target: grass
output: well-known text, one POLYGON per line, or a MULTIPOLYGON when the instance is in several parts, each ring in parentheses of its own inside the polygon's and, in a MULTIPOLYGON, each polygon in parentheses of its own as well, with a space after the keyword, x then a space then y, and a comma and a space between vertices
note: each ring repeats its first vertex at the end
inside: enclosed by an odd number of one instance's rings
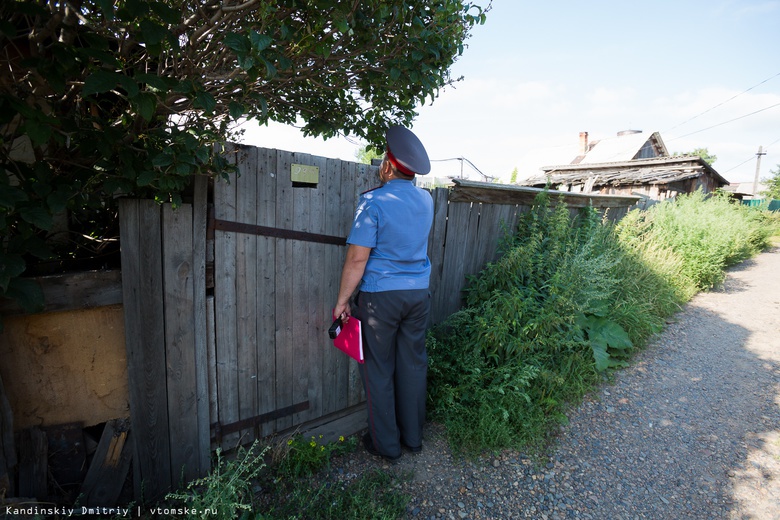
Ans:
POLYGON ((393 520, 404 516, 408 498, 395 490, 397 477, 376 469, 349 480, 340 474, 329 472, 330 461, 335 457, 354 451, 358 444, 357 437, 340 438, 338 442, 324 444, 321 437, 304 439, 301 435, 294 435, 286 441, 263 446, 257 441, 248 449, 241 448, 229 460, 218 450, 215 455, 214 467, 208 476, 188 484, 184 490, 169 494, 164 502, 149 511, 166 511, 166 518, 183 519, 209 517, 224 519, 259 520, 291 520, 382 519, 393 520))

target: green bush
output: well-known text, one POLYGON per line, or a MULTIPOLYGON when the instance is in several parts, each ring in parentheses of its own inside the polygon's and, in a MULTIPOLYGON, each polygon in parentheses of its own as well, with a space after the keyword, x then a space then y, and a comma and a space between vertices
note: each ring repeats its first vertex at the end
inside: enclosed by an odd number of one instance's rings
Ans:
POLYGON ((714 286, 724 277, 724 268, 752 256, 768 246, 774 227, 768 213, 733 204, 723 196, 706 197, 699 192, 658 204, 646 212, 632 211, 616 225, 604 221, 590 208, 573 218, 564 203, 552 208, 549 194, 542 193, 530 211, 521 217, 516 234, 504 239, 500 258, 471 279, 464 295, 466 306, 429 333, 429 408, 432 418, 445 423, 453 449, 470 453, 512 447, 541 446, 555 425, 566 421, 565 409, 593 388, 607 370, 626 365, 633 352, 663 328, 665 320, 699 290, 714 286))
POLYGON ((706 196, 700 190, 692 194, 678 196, 674 200, 655 205, 645 212, 636 215, 633 219, 633 230, 626 233, 645 241, 653 242, 670 249, 682 259, 682 276, 693 281, 697 290, 708 289, 718 284, 723 280, 725 268, 747 259, 768 247, 774 229, 766 224, 765 212, 730 202, 725 195, 706 196))
MULTIPOLYGON (((165 500, 181 504, 188 513, 181 516, 183 518, 201 518, 201 512, 207 511, 213 517, 226 519, 237 518, 241 513, 241 518, 261 519, 263 515, 254 515, 252 511, 254 502, 251 486, 252 479, 256 478, 265 465, 263 458, 269 447, 261 449, 257 441, 247 450, 240 448, 234 460, 226 460, 222 458, 221 449, 217 449, 215 466, 209 474, 188 484, 185 491, 168 494, 165 500)), ((171 509, 178 509, 174 504, 171 509)))

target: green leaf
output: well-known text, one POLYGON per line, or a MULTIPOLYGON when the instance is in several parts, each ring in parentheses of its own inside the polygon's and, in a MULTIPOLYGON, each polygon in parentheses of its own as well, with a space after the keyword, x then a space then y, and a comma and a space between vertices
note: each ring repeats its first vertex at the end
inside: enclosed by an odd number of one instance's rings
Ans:
POLYGON ((273 41, 273 38, 267 35, 261 34, 253 30, 250 33, 250 39, 252 48, 256 51, 260 52, 268 48, 273 41))
POLYGON ((160 168, 164 168, 172 164, 174 160, 174 156, 170 153, 160 153, 153 158, 152 163, 154 167, 160 168))
POLYGON ((147 186, 151 184, 155 180, 157 175, 155 171, 151 170, 145 170, 139 175, 136 182, 140 186, 147 186))
POLYGON ((136 96, 133 100, 140 116, 146 121, 151 121, 154 116, 157 106, 157 98, 152 94, 147 92, 143 92, 136 96))
POLYGON ((4 186, 2 190, 0 190, 0 207, 12 209, 14 208, 17 202, 29 200, 27 194, 19 188, 14 186, 4 186))
POLYGON ((103 70, 98 70, 86 78, 82 93, 84 97, 107 92, 113 89, 117 84, 121 75, 117 73, 103 70))
POLYGON ((24 272, 26 268, 26 265, 23 259, 20 255, 12 254, 7 254, 0 251, 0 287, 3 291, 7 290, 9 282, 13 278, 18 276, 24 272))
POLYGON ((50 230, 53 223, 51 214, 42 207, 38 206, 28 206, 19 208, 19 213, 23 220, 43 230, 50 230))
POLYGON ((173 25, 180 23, 181 19, 181 13, 177 10, 162 2, 152 2, 150 5, 151 10, 164 22, 168 24, 173 25))
POLYGON ((39 121, 33 120, 26 120, 24 124, 24 131, 31 140, 34 145, 39 146, 48 142, 52 135, 52 130, 50 126, 39 121))
POLYGON ((250 54, 241 54, 237 56, 238 66, 244 70, 250 70, 255 64, 254 57, 250 54))
POLYGON ((171 34, 168 29, 149 19, 145 19, 140 22, 139 26, 141 31, 141 39, 148 45, 157 45, 163 42, 171 34))
POLYGON ((229 112, 232 119, 237 120, 242 117, 245 111, 245 108, 243 104, 236 101, 231 101, 229 104, 229 112))
POLYGON ((633 345, 626 331, 618 324, 612 321, 606 320, 600 330, 602 336, 610 347, 619 350, 629 349, 633 347, 633 345))
POLYGON ((43 292, 39 284, 34 280, 22 278, 12 278, 5 291, 5 296, 14 299, 26 312, 31 313, 39 312, 43 309, 44 303, 44 299, 43 292))
POLYGON ((150 87, 159 91, 167 91, 169 88, 169 86, 165 80, 157 75, 144 73, 140 73, 135 75, 135 79, 140 83, 144 83, 150 87))
POLYGON ((599 372, 606 370, 609 366, 610 360, 610 356, 607 350, 606 344, 602 342, 598 342, 591 340, 590 344, 593 354, 595 362, 596 368, 599 372))
POLYGON ((207 92, 200 91, 196 94, 193 106, 197 108, 202 108, 206 114, 212 114, 216 106, 216 101, 213 95, 207 92))
POLYGON ((107 21, 113 21, 115 17, 114 6, 114 0, 96 0, 97 5, 103 13, 107 21))
POLYGON ((226 35, 223 41, 226 46, 232 50, 238 52, 249 52, 251 48, 248 39, 244 36, 231 32, 226 35))
POLYGON ((277 74, 277 70, 273 64, 268 60, 261 56, 260 57, 261 61, 262 61, 266 68, 266 79, 270 79, 276 76, 277 74))

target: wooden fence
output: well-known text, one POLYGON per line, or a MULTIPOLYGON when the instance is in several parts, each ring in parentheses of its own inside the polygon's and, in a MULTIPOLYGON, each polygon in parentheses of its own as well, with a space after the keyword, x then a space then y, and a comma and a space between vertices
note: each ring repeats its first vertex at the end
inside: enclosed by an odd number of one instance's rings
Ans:
MULTIPOLYGON (((136 490, 140 495, 142 481, 147 499, 208 471, 211 450, 218 446, 230 448, 259 438, 358 414, 362 420, 364 396, 356 364, 331 345, 327 335, 345 253, 345 241, 359 194, 375 184, 377 167, 270 149, 238 146, 236 156, 242 174, 228 182, 216 181, 211 188, 203 179, 197 181, 192 202, 175 209, 148 201, 124 200, 120 207, 123 282, 136 490), (292 174, 302 166, 318 168, 316 183, 295 183, 292 174)), ((458 181, 454 187, 433 189, 434 221, 428 246, 431 262, 432 322, 439 322, 458 309, 466 275, 475 274, 496 255, 496 247, 504 229, 514 229, 519 214, 528 209, 539 189, 508 187, 458 181)), ((573 208, 589 205, 610 209, 608 214, 617 219, 639 198, 561 193, 560 197, 573 208)))

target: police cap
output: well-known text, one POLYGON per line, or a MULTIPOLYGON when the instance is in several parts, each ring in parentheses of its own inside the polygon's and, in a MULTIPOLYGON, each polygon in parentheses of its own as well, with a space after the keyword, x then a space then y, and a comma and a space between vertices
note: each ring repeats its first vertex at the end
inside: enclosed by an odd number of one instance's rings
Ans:
POLYGON ((388 129, 386 134, 387 150, 387 158, 401 173, 412 176, 416 174, 425 175, 429 173, 431 168, 429 159, 426 151, 423 145, 416 135, 407 128, 400 126, 393 126, 388 129))

